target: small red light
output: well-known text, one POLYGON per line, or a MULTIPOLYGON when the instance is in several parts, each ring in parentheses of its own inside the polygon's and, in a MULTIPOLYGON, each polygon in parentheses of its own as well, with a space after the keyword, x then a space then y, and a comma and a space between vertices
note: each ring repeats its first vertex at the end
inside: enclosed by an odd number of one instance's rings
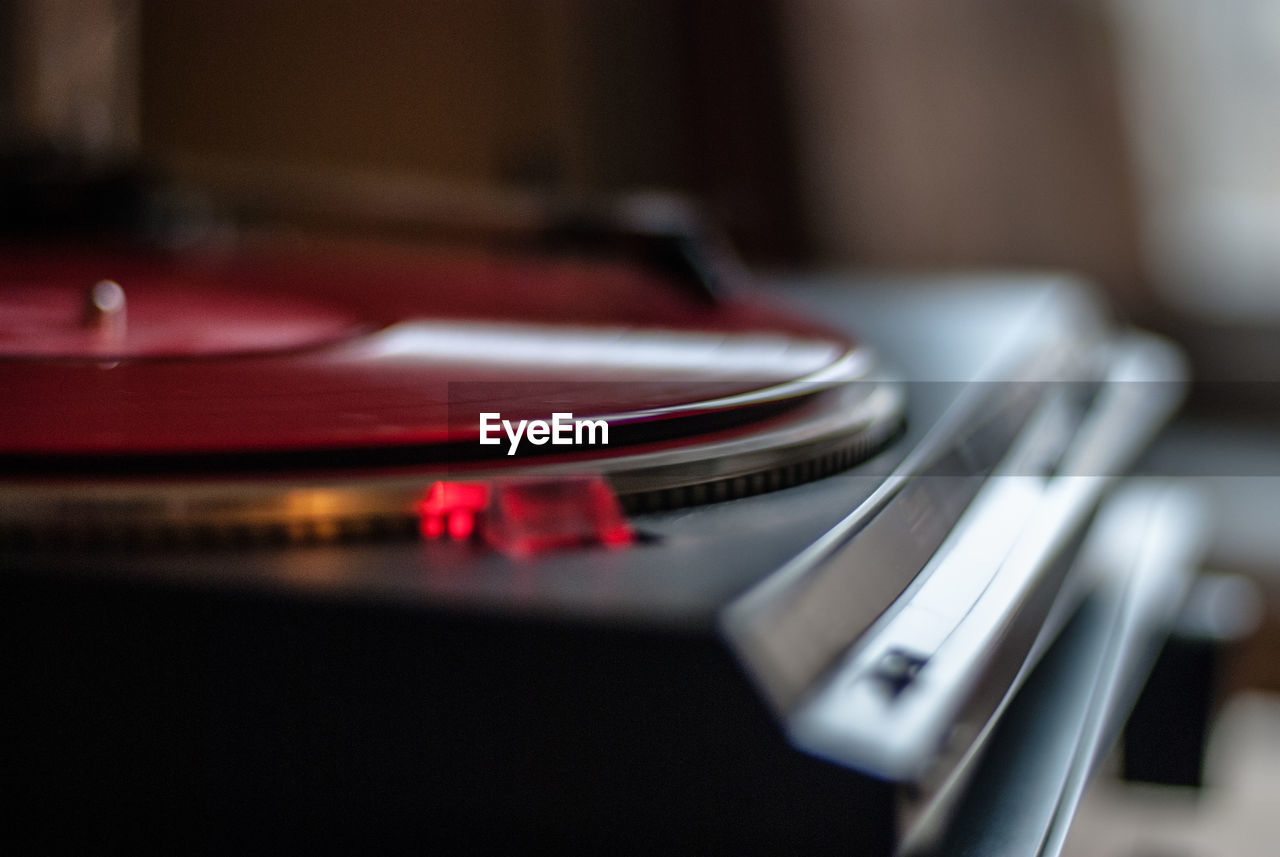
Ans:
POLYGON ((490 491, 488 484, 477 482, 441 482, 433 483, 415 508, 419 517, 419 530, 422 536, 429 539, 438 539, 447 531, 451 538, 459 540, 470 538, 475 529, 475 517, 489 505, 490 491))
POLYGON ((463 508, 450 513, 448 520, 448 531, 451 538, 458 540, 469 538, 473 533, 475 519, 473 513, 463 508))
POLYGON ((495 483, 492 499, 482 524, 483 537, 492 547, 508 555, 523 556, 550 549, 589 544, 620 547, 633 542, 634 533, 622 513, 616 497, 606 480, 599 476, 519 480, 500 480, 495 483))

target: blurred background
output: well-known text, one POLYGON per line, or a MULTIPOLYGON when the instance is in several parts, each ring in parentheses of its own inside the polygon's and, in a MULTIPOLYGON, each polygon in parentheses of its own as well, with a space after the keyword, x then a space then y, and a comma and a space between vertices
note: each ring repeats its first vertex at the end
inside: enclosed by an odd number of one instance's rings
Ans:
POLYGON ((309 0, 0 0, 1 219, 6 229, 92 216, 73 196, 140 183, 152 189, 142 204, 144 220, 178 210, 187 224, 219 223, 219 212, 265 210, 292 220, 321 219, 332 229, 385 209, 441 219, 476 202, 532 195, 590 198, 654 187, 690 194, 728 229, 745 258, 761 270, 1057 268, 1083 273, 1105 292, 1121 317, 1174 336, 1190 355, 1196 382, 1186 412, 1153 450, 1143 469, 1200 479, 1219 518, 1208 570, 1248 579, 1256 630, 1216 650, 1211 679, 1216 707, 1205 790, 1145 789, 1102 778, 1086 803, 1068 849, 1077 854, 1271 854, 1280 831, 1280 731, 1280 176, 1280 0, 951 0, 644 0, 309 0))

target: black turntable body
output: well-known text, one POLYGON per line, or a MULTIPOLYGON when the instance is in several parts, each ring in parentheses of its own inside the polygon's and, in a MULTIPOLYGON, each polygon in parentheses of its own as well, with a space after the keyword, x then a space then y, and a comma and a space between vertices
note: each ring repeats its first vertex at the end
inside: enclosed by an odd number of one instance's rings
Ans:
POLYGON ((889 854, 925 843, 943 822, 1008 703, 1094 584, 1077 559, 1100 503, 1178 399, 1181 365, 1163 342, 1115 329, 1082 286, 1057 278, 1009 276, 919 280, 809 279, 777 292, 835 328, 855 332, 874 348, 906 416, 865 446, 832 446, 806 458, 758 463, 696 486, 670 483, 648 493, 605 469, 633 535, 623 544, 583 543, 515 553, 472 538, 393 533, 342 539, 228 539, 197 532, 117 543, 62 535, 10 538, 0 550, 6 644, 6 840, 35 843, 34 850, 266 852, 307 848, 364 852, 889 854))

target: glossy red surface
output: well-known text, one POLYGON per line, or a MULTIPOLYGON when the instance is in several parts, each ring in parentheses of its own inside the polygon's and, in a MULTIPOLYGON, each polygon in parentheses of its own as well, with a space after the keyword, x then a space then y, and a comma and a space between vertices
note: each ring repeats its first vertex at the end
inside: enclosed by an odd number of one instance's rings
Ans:
POLYGON ((636 268, 574 261, 539 262, 404 252, 310 252, 182 257, 133 251, 8 249, 0 253, 0 438, 0 453, 53 455, 181 453, 362 448, 475 439, 475 412, 496 410, 509 418, 545 418, 555 409, 586 417, 703 401, 792 380, 851 347, 843 338, 756 300, 738 299, 712 306, 687 296, 671 284, 636 268), (128 299, 127 329, 110 347, 77 326, 84 290, 102 278, 118 281, 128 299))

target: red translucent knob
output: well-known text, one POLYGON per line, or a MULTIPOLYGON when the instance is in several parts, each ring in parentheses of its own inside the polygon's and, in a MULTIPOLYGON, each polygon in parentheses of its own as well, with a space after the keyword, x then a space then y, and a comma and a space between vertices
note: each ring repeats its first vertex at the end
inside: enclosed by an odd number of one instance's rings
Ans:
POLYGON ((481 527, 482 536, 489 545, 508 555, 524 556, 551 549, 596 544, 617 547, 633 542, 634 532, 624 516, 614 493, 606 480, 598 476, 496 481, 481 527))

